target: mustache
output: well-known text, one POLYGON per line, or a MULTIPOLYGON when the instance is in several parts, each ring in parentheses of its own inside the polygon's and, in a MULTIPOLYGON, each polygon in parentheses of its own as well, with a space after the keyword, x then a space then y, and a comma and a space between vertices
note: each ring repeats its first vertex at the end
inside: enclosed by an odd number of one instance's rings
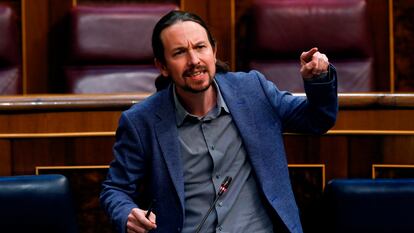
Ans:
POLYGON ((201 65, 195 65, 191 67, 183 72, 183 77, 188 77, 192 75, 193 73, 198 72, 206 72, 207 70, 207 66, 201 65))

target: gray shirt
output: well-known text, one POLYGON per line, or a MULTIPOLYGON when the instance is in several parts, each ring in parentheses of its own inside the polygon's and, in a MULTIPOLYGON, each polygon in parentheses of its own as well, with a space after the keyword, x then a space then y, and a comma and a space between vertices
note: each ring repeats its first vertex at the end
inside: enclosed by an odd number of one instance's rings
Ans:
POLYGON ((219 200, 200 231, 204 233, 219 232, 234 232, 241 233, 245 232, 266 233, 274 232, 272 224, 261 201, 256 182, 239 133, 233 121, 228 108, 221 95, 218 85, 214 81, 214 86, 217 90, 217 104, 206 116, 200 117, 189 114, 180 103, 174 90, 174 98, 176 109, 176 117, 184 169, 185 195, 185 218, 182 233, 194 233, 197 227, 215 199, 220 185, 226 176, 231 176, 233 180, 228 190, 219 200))

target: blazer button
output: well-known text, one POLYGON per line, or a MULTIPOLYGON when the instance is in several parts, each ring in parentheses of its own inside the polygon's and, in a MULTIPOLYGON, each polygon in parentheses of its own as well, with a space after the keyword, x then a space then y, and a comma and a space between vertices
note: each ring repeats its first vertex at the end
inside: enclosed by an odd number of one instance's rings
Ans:
POLYGON ((177 232, 181 232, 181 228, 179 226, 177 229, 177 232))

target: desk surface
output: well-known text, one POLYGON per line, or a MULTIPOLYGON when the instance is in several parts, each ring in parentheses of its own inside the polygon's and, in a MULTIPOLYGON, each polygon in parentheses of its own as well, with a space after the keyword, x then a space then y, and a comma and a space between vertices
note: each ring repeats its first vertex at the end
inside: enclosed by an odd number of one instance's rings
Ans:
MULTIPOLYGON (((4 96, 0 97, 0 111, 26 110, 43 109, 57 110, 62 109, 83 109, 116 108, 121 109, 130 107, 133 104, 143 100, 151 94, 147 93, 138 93, 136 94, 110 94, 66 95, 44 95, 4 96)), ((393 108, 397 109, 402 108, 414 108, 414 94, 395 94, 380 93, 376 94, 339 94, 340 109, 386 109, 393 108)), ((294 95, 305 95, 302 93, 298 93, 294 95)))
MULTIPOLYGON (((0 121, 4 123, 0 125, 0 134, 8 134, 53 133, 57 134, 66 133, 87 133, 104 134, 113 133, 117 126, 120 113, 134 104, 145 99, 150 94, 124 94, 110 95, 106 94, 96 95, 39 95, 17 96, 6 96, 0 97, 0 121)), ((340 110, 336 124, 330 133, 349 134, 414 134, 414 98, 414 94, 340 94, 339 98, 340 110)))
MULTIPOLYGON (((121 94, 117 95, 43 95, 21 96, 6 96, 0 97, 0 154, 0 175, 21 174, 29 174, 33 172, 35 166, 87 165, 108 164, 112 157, 112 148, 115 132, 121 112, 138 102, 146 98, 149 94, 141 94, 129 95, 121 94)), ((334 177, 369 177, 372 163, 414 164, 414 94, 341 94, 339 98, 340 109, 336 125, 326 136, 318 137, 308 137, 304 135, 286 135, 286 147, 290 163, 308 163, 326 164, 326 174, 328 179, 334 177)))

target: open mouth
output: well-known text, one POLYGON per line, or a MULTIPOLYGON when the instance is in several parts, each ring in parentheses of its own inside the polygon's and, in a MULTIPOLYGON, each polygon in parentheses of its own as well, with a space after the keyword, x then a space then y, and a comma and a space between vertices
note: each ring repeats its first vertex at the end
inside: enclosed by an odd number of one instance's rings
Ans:
POLYGON ((200 76, 206 72, 202 71, 196 71, 198 72, 194 72, 189 75, 189 77, 194 78, 196 78, 200 76))
POLYGON ((184 73, 184 77, 194 78, 198 78, 205 74, 207 71, 208 70, 204 67, 198 67, 190 70, 188 70, 184 73))

